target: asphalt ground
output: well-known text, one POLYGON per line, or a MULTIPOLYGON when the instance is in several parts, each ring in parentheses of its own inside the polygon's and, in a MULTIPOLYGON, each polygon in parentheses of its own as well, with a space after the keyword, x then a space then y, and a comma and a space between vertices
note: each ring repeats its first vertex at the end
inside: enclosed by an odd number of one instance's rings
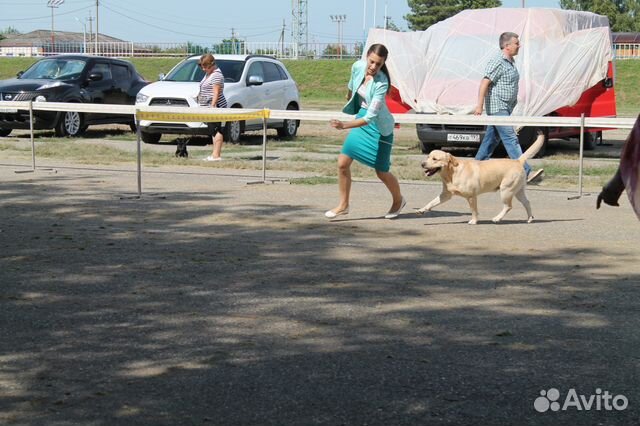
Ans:
MULTIPOLYGON (((498 194, 485 194, 479 200, 480 224, 470 226, 467 202, 458 198, 423 216, 414 213, 440 191, 435 181, 401 183, 409 205, 396 221, 382 219, 391 202, 382 184, 373 180, 354 183, 351 214, 329 222, 322 215, 338 201, 336 185, 246 184, 261 178, 259 172, 200 167, 158 167, 143 170, 143 198, 135 199, 137 184, 134 167, 97 167, 47 159, 35 173, 19 173, 29 166, 0 156, 0 425, 497 425, 627 425, 640 423, 638 303, 640 294, 639 223, 624 197, 621 206, 595 209, 595 194, 569 200, 576 192, 530 187, 527 192, 536 220, 528 225, 523 207, 517 204, 500 225, 489 220, 501 209, 498 194)), ((298 175, 269 171, 269 177, 285 179, 298 175)))

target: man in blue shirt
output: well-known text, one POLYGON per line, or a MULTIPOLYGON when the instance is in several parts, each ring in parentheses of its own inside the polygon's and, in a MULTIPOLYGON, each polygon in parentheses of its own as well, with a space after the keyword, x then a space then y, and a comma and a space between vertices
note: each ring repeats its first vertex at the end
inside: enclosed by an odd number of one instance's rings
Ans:
MULTIPOLYGON (((520 48, 519 36, 511 32, 506 32, 500 35, 499 41, 501 52, 489 61, 485 69, 485 75, 481 82, 479 92, 477 105, 474 114, 481 115, 484 107, 488 116, 510 116, 517 103, 519 74, 515 66, 514 59, 520 48)), ((513 159, 519 158, 522 154, 522 150, 519 144, 517 136, 512 126, 499 126, 489 125, 475 158, 481 160, 489 159, 499 142, 498 136, 502 142, 509 157, 513 159)), ((528 184, 541 177, 543 169, 532 172, 529 164, 525 163, 525 168, 528 184)))

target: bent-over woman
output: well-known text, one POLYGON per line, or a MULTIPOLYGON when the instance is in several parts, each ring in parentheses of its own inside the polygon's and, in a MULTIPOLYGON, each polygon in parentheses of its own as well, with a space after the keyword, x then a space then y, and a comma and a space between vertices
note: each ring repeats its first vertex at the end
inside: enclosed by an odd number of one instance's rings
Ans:
POLYGON ((338 158, 338 173, 340 200, 338 206, 324 213, 327 218, 334 218, 340 215, 348 214, 351 185, 351 165, 354 159, 361 163, 374 169, 379 179, 386 185, 392 196, 392 204, 385 218, 396 219, 406 203, 401 193, 398 181, 390 171, 390 157, 393 141, 394 120, 386 105, 385 98, 390 86, 389 74, 385 64, 388 54, 387 48, 381 44, 374 44, 368 49, 366 60, 360 60, 353 64, 348 89, 348 101, 342 111, 348 114, 356 114, 355 120, 349 121, 331 120, 330 125, 337 129, 350 129, 338 158))

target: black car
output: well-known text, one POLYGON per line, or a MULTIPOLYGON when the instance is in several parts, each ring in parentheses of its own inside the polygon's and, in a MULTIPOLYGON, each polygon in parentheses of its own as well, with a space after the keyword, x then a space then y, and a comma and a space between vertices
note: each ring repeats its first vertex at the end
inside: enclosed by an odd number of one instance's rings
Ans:
MULTIPOLYGON (((132 64, 126 61, 116 59, 84 55, 63 55, 41 59, 25 71, 17 73, 17 78, 0 81, 0 136, 8 136, 13 129, 30 129, 29 112, 2 107, 2 101, 64 102, 117 104, 134 105, 137 93, 144 86, 148 84, 138 73, 132 64)), ((54 129, 57 136, 77 136, 84 132, 88 125, 119 123, 134 126, 134 116, 127 115, 87 113, 56 111, 42 111, 34 110, 34 129, 54 129)))

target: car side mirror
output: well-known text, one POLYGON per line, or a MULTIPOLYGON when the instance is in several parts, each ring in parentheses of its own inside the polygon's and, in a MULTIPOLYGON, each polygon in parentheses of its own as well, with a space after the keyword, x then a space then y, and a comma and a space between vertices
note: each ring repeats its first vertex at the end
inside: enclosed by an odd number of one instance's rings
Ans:
POLYGON ((606 88, 612 88, 614 85, 613 79, 611 78, 605 78, 603 81, 603 86, 606 88))
POLYGON ((93 82, 100 81, 103 79, 103 74, 98 72, 94 72, 96 73, 91 73, 88 78, 91 81, 95 81, 93 82))
POLYGON ((19 71, 16 75, 17 78, 20 78, 24 73, 24 71, 19 71))
POLYGON ((165 75, 164 73, 160 73, 158 76, 158 80, 161 81, 163 81, 165 79, 165 75))
POLYGON ((248 84, 249 86, 256 85, 262 85, 264 82, 263 78, 261 76, 255 75, 251 75, 253 76, 249 76, 248 80, 248 84))

